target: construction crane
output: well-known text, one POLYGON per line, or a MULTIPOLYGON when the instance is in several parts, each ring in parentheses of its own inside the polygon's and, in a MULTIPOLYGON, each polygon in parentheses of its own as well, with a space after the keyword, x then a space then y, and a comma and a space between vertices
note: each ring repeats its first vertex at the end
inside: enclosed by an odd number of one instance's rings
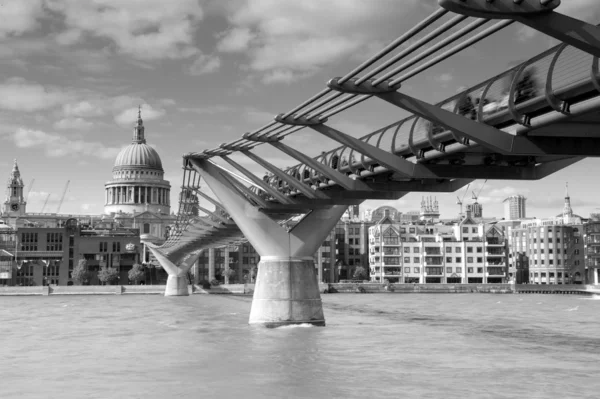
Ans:
POLYGON ((465 192, 462 198, 461 200, 461 198, 457 196, 457 200, 456 204, 459 205, 460 209, 459 217, 462 217, 463 213, 463 202, 466 195, 468 191, 470 184, 471 183, 469 183, 466 188, 465 192))
POLYGON ((41 213, 43 213, 45 209, 49 199, 51 195, 51 193, 49 193, 48 196, 47 196, 45 201, 40 212, 41 213))
POLYGON ((476 204, 478 199, 478 198, 483 188, 487 181, 487 179, 486 179, 480 188, 477 194, 475 194, 475 190, 473 190, 472 195, 472 199, 474 199, 476 204))
POLYGON ((28 199, 34 183, 35 181, 35 179, 32 179, 29 185, 29 186, 25 200, 26 204, 28 201, 28 199))
POLYGON ((59 212, 65 197, 69 184, 70 184, 70 180, 68 180, 63 191, 62 196, 59 202, 56 213, 58 214, 59 212))

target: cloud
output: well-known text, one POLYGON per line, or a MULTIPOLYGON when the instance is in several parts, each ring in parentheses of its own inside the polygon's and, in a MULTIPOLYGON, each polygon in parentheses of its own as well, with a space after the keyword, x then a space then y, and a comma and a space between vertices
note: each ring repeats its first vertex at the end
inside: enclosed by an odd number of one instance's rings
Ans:
POLYGON ((62 130, 84 130, 88 129, 94 125, 90 122, 82 118, 64 118, 54 123, 54 128, 62 130))
MULTIPOLYGON (((118 124, 125 126, 129 126, 133 124, 137 120, 138 112, 138 107, 131 107, 119 113, 114 119, 118 124)), ((160 118, 166 114, 164 109, 153 108, 152 106, 147 104, 141 105, 142 119, 147 120, 155 120, 160 118)))
POLYGON ((2 22, 0 25, 0 38, 1 38, 11 35, 19 35, 32 30, 38 27, 38 19, 42 14, 42 0, 28 0, 26 1, 5 1, 0 5, 1 9, 2 22))
POLYGON ((60 34, 64 41, 75 40, 73 30, 84 32, 92 36, 111 40, 120 52, 139 59, 151 60, 168 58, 172 59, 187 58, 199 51, 194 45, 194 36, 196 25, 203 17, 203 12, 197 0, 181 0, 175 1, 147 0, 142 3, 138 0, 103 0, 94 2, 75 0, 47 0, 46 5, 51 12, 62 14, 67 31, 60 34))
POLYGON ((101 108, 92 104, 88 101, 84 100, 75 103, 71 103, 63 105, 63 112, 65 116, 70 117, 90 117, 101 116, 106 112, 101 108))
POLYGON ((20 111, 33 112, 48 109, 59 105, 72 99, 73 94, 56 88, 42 86, 40 84, 28 82, 21 78, 13 78, 0 85, 0 108, 12 111, 20 111))
POLYGON ((60 33, 56 35, 55 39, 60 45, 67 46, 72 45, 78 42, 82 37, 82 31, 79 29, 70 29, 60 33))
POLYGON ((243 28, 234 28, 227 32, 222 35, 217 45, 217 50, 221 52, 239 52, 247 49, 250 42, 255 38, 255 34, 254 34, 247 28, 241 27, 243 28))
MULTIPOLYGON (((511 186, 505 186, 500 188, 486 187, 484 188, 483 192, 479 194, 478 199, 478 203, 501 203, 508 197, 515 195, 524 195, 529 194, 530 190, 526 188, 518 188, 511 186)), ((469 192, 474 190, 479 191, 480 185, 475 185, 471 184, 469 187, 469 192)))
POLYGON ((81 204, 81 209, 85 211, 88 211, 93 208, 96 207, 97 204, 93 203, 83 203, 85 204, 81 204))
POLYGON ((379 0, 375 3, 358 0, 307 0, 300 2, 284 2, 276 0, 248 0, 231 3, 228 12, 228 18, 232 26, 221 38, 217 45, 217 50, 223 52, 239 52, 245 50, 248 60, 247 68, 266 76, 262 79, 266 83, 288 83, 294 78, 303 78, 311 75, 320 67, 371 49, 370 44, 389 36, 389 30, 395 29, 404 22, 402 17, 419 2, 415 0, 405 1, 400 8, 394 0, 379 0))
POLYGON ((19 128, 12 136, 13 141, 18 148, 43 148, 47 156, 52 157, 77 156, 96 157, 102 159, 114 159, 121 149, 120 147, 108 147, 101 143, 97 142, 88 142, 78 139, 70 139, 63 136, 42 131, 23 128, 19 128))
POLYGON ((211 73, 216 71, 220 68, 221 62, 219 56, 200 54, 197 58, 189 68, 188 70, 190 74, 194 76, 198 76, 204 74, 211 73))
POLYGON ((245 111, 243 115, 246 120, 254 124, 259 124, 263 125, 267 124, 272 121, 277 114, 275 113, 268 112, 250 108, 245 111))
POLYGON ((201 107, 196 107, 192 108, 184 107, 177 109, 181 112, 185 112, 201 114, 213 114, 231 111, 232 107, 225 105, 211 105, 213 106, 201 107))

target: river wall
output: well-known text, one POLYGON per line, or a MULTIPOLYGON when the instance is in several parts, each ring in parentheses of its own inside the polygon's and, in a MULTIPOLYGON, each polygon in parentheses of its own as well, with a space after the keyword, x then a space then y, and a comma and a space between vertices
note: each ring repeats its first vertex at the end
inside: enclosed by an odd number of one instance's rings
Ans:
MULTIPOLYGON (((600 295, 600 286, 588 285, 523 285, 501 284, 393 284, 389 285, 370 283, 338 283, 334 284, 319 284, 319 291, 324 294, 345 293, 455 293, 530 294, 565 294, 600 295)), ((164 295, 165 285, 110 285, 106 286, 49 286, 19 287, 0 287, 0 296, 61 295, 164 295)), ((254 291, 254 284, 228 284, 205 289, 197 285, 189 285, 190 294, 252 295, 254 291)))

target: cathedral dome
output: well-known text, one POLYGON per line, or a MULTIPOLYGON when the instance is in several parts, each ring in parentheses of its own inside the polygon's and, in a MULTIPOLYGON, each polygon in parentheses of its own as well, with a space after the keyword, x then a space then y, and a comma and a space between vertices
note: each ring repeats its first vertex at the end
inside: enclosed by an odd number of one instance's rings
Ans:
POLYGON ((133 143, 120 151, 115 161, 114 168, 119 168, 132 166, 136 167, 156 169, 163 171, 161 159, 155 149, 145 143, 133 143))

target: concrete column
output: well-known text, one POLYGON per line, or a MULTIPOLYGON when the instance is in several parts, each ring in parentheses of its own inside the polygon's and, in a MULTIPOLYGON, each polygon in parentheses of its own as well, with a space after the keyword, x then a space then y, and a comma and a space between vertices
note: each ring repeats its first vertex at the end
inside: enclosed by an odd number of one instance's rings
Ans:
POLYGON ((308 323, 319 326, 324 326, 325 322, 314 264, 313 255, 347 209, 347 205, 314 210, 308 214, 291 230, 285 229, 242 197, 231 183, 222 176, 220 171, 209 161, 199 161, 191 159, 191 164, 204 178, 207 184, 261 257, 259 264, 249 323, 271 327, 294 324, 308 323))
POLYGON ((168 273, 168 277, 164 296, 188 296, 190 292, 189 285, 187 277, 187 273, 198 259, 201 253, 200 252, 191 256, 179 266, 175 265, 171 260, 158 249, 152 246, 148 246, 149 249, 163 268, 168 273))
POLYGON ((595 271, 594 272, 594 277, 593 284, 596 285, 600 284, 599 281, 599 279, 600 269, 596 268, 595 268, 591 270, 595 271))
POLYGON ((215 249, 213 248, 209 248, 208 251, 208 278, 209 282, 215 279, 215 249))

